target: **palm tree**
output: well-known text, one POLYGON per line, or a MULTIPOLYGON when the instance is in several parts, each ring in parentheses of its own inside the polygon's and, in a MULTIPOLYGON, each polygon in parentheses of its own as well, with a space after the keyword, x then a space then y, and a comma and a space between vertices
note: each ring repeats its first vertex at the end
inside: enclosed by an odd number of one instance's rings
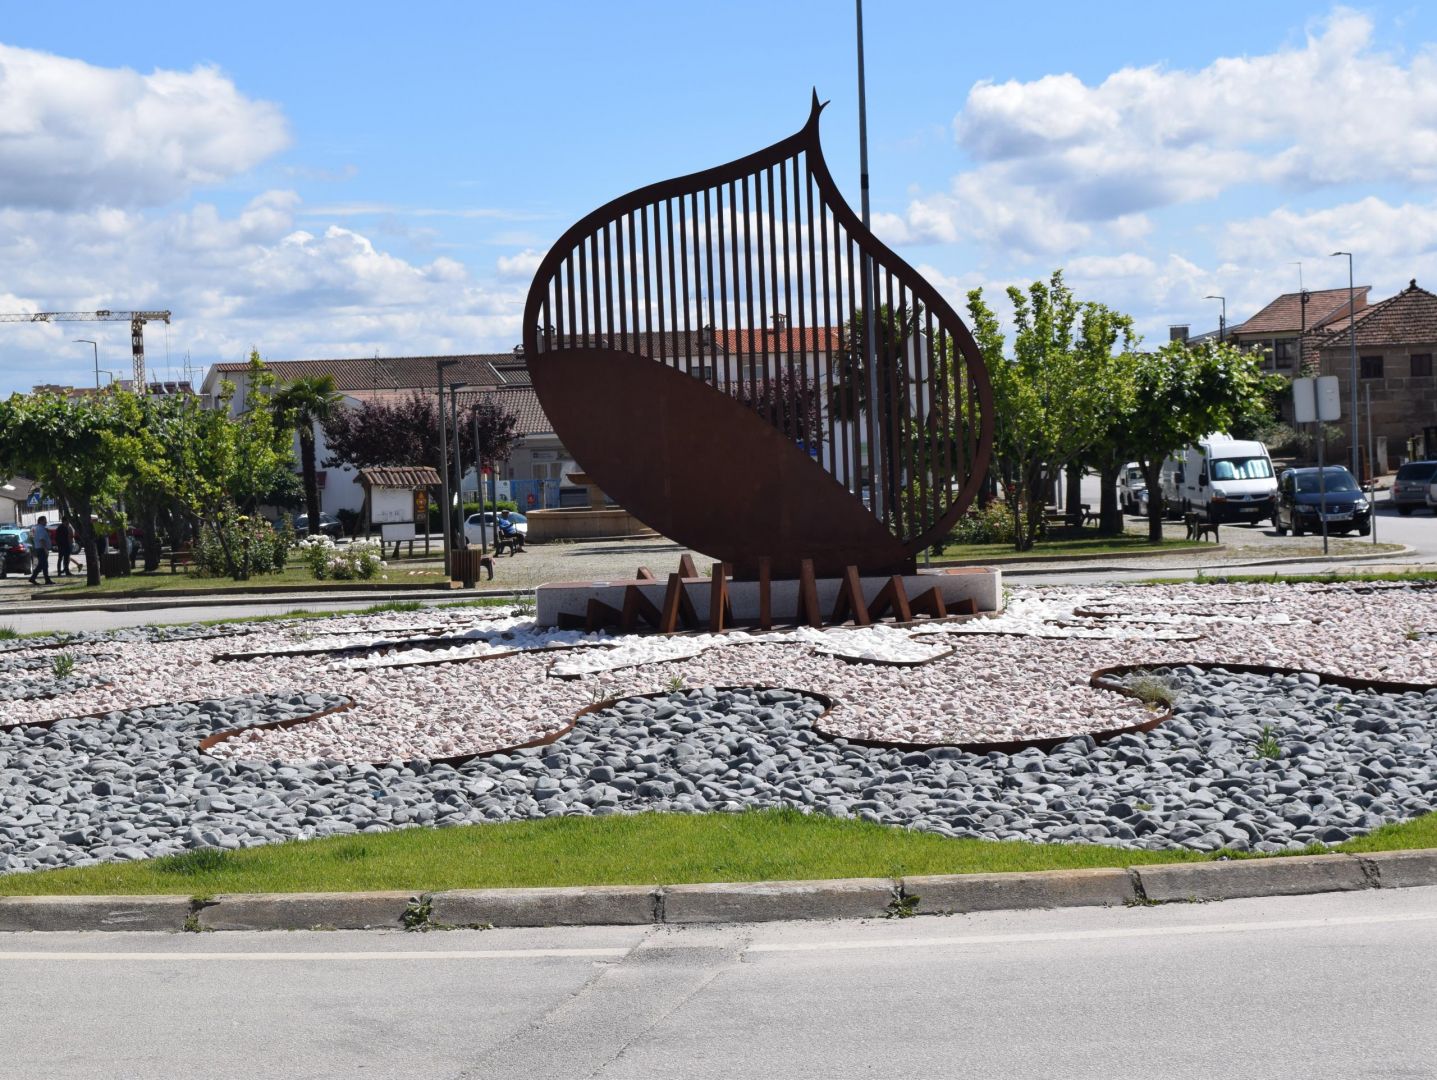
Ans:
POLYGON ((277 390, 271 397, 270 407, 279 422, 294 428, 299 438, 301 463, 307 518, 307 533, 317 535, 320 530, 320 504, 316 467, 315 426, 329 419, 341 401, 332 374, 298 379, 277 390))

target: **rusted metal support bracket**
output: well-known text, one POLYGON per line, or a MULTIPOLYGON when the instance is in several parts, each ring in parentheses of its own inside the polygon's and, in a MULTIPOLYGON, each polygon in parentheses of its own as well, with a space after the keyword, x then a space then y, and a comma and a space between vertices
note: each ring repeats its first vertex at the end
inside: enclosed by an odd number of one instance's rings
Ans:
POLYGON ((625 590, 620 626, 626 632, 636 631, 640 618, 656 629, 661 625, 661 611, 636 585, 629 585, 625 590))
POLYGON ((677 632, 680 622, 685 629, 696 629, 698 622, 696 613, 686 588, 684 577, 679 573, 673 573, 669 575, 659 627, 660 633, 669 634, 677 632))
POLYGON ((891 608, 896 621, 903 622, 912 621, 912 613, 901 575, 893 575, 876 596, 868 609, 868 616, 871 622, 880 621, 891 608))
POLYGON ((868 610, 864 600, 860 576, 856 566, 850 565, 844 569, 834 607, 829 622, 833 625, 841 625, 851 614, 855 626, 867 626, 869 622, 868 610))
POLYGON ((823 622, 818 603, 813 559, 801 559, 800 564, 797 622, 821 628, 823 622))
POLYGON ((912 600, 910 604, 911 614, 928 616, 937 619, 946 618, 948 614, 946 606, 939 589, 935 586, 931 588, 912 600))
POLYGON ((718 633, 733 625, 734 617, 728 589, 729 564, 718 562, 713 564, 710 590, 709 627, 710 632, 718 633))

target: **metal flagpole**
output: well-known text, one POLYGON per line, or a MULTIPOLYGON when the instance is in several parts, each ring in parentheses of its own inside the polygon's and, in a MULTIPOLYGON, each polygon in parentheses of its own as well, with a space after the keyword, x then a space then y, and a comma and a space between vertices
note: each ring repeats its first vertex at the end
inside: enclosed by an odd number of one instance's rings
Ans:
MULTIPOLYGON (((468 385, 463 382, 451 382, 450 387, 450 401, 454 443, 454 478, 455 500, 457 504, 457 524, 454 541, 459 549, 467 548, 467 538, 463 529, 462 466, 461 440, 457 404, 457 390, 468 385)), ((446 521, 452 521, 446 516, 446 521)))
MULTIPOLYGON (((874 316, 874 289, 873 263, 864 246, 860 245, 862 270, 863 365, 867 382, 867 424, 870 453, 874 474, 870 478, 873 514, 883 520, 888 512, 887 456, 883 454, 877 422, 878 398, 878 374, 876 370, 874 316), (878 471, 884 472, 884 482, 880 488, 878 471)), ((861 219, 865 232, 871 233, 869 180, 866 121, 866 94, 862 0, 856 0, 861 219)))
POLYGON ((476 408, 472 415, 473 425, 474 457, 475 462, 476 482, 479 492, 479 510, 480 526, 479 530, 481 555, 487 553, 487 541, 485 521, 485 502, 483 482, 482 457, 480 439, 478 411, 476 408))
MULTIPOLYGON (((441 515, 445 577, 451 577, 453 568, 450 517, 449 468, 445 413, 444 370, 457 364, 458 360, 436 360, 436 378, 438 393, 438 430, 439 440, 442 511, 441 515)), ((428 534, 428 524, 426 520, 426 538, 428 534)))

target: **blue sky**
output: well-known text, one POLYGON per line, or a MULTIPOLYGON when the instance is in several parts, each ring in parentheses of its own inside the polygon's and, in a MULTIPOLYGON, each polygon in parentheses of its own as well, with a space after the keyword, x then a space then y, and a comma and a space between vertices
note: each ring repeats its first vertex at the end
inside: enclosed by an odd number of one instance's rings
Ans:
MULTIPOLYGON (((140 4, 118 19, 112 5, 80 3, 12 8, 0 33, 0 310, 171 307, 177 321, 148 336, 152 372, 241 358, 252 344, 272 358, 500 350, 517 342, 519 308, 535 259, 576 217, 633 186, 726 161, 792 132, 805 118, 810 86, 832 102, 824 117, 825 152, 840 184, 857 203, 856 97, 851 3, 248 4, 140 4)), ((1235 323, 1297 281, 1299 258, 1308 287, 1346 285, 1346 266, 1326 253, 1350 246, 1375 297, 1437 278, 1437 12, 1429 5, 1204 4, 870 3, 866 9, 873 202, 877 230, 960 304, 968 287, 1002 288, 1064 267, 1081 295, 1130 311, 1149 338, 1164 338, 1170 321, 1213 326, 1220 292, 1235 323)), ((128 328, 114 323, 0 327, 0 392, 94 379, 85 336, 100 340, 101 366, 125 373, 128 328)))

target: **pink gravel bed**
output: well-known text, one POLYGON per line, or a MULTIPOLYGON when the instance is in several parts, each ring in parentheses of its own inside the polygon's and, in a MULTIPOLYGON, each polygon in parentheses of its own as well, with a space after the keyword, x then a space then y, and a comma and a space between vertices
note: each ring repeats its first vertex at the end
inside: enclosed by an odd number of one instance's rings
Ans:
MULTIPOLYGON (((832 736, 905 743, 1015 742, 1099 732, 1140 724, 1151 715, 1142 703, 1088 685, 1094 669, 1125 664, 1254 663, 1380 680, 1437 684, 1437 642, 1412 630, 1437 624, 1437 591, 1389 589, 1367 592, 1330 586, 1179 585, 1136 588, 1019 589, 1009 613, 995 620, 921 628, 926 642, 956 649, 917 668, 853 663, 815 652, 814 632, 736 646, 710 640, 602 639, 621 648, 566 651, 563 661, 584 661, 572 680, 549 677, 554 656, 540 651, 435 665, 377 668, 314 656, 270 656, 248 661, 213 663, 214 654, 236 651, 234 639, 110 644, 85 670, 112 679, 110 686, 86 686, 62 696, 16 703, 0 723, 30 722, 179 701, 261 694, 345 694, 354 701, 353 709, 293 727, 243 733, 211 751, 221 757, 363 761, 451 757, 501 749, 561 732, 594 700, 668 690, 673 686, 772 686, 819 693, 837 702, 818 726, 832 736), (696 655, 642 661, 646 648, 689 649, 706 644, 696 655), (1104 618, 1078 617, 1077 610, 1103 612, 1104 618), (968 627, 1003 631, 1003 635, 971 632, 968 627), (1102 628, 1121 636, 1089 636, 1102 628)), ((323 634, 304 624, 275 624, 245 638, 245 650, 354 646, 360 629, 382 642, 420 625, 419 619, 335 620, 323 634)), ((475 619, 446 623, 446 632, 472 631, 478 643, 506 630, 517 647, 544 641, 515 620, 475 619)), ((856 651, 894 648, 891 629, 881 634, 845 638, 856 651)), ((831 643, 844 641, 847 631, 827 636, 831 643)))

